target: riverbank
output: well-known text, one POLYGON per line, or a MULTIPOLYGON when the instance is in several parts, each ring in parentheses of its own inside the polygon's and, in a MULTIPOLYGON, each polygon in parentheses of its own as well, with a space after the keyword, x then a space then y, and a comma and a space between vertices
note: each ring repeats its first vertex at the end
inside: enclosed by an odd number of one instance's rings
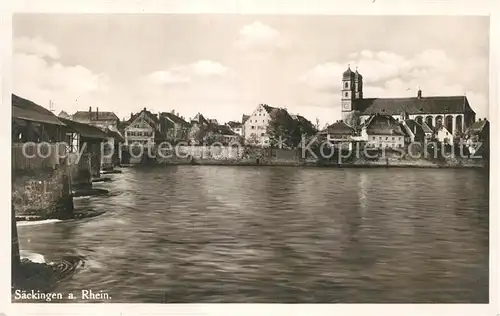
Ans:
POLYGON ((225 160, 203 159, 193 161, 183 160, 175 160, 158 163, 154 165, 142 165, 138 164, 130 167, 139 167, 143 168, 158 167, 162 167, 172 165, 187 165, 200 166, 204 165, 227 166, 256 166, 305 167, 330 168, 449 168, 458 169, 462 168, 485 169, 486 167, 482 161, 477 163, 475 162, 443 162, 437 163, 425 160, 403 161, 390 161, 389 163, 382 161, 368 162, 364 161, 360 162, 343 163, 329 162, 305 161, 300 162, 294 161, 265 161, 225 160))

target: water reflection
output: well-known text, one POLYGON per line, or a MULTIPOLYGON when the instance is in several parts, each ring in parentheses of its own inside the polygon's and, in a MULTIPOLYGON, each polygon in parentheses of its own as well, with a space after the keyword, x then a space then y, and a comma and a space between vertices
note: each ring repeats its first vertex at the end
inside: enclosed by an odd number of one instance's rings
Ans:
POLYGON ((111 190, 111 196, 78 199, 75 206, 107 210, 105 214, 97 218, 79 221, 66 221, 44 225, 19 227, 21 248, 55 258, 72 253, 86 258, 85 269, 59 285, 58 291, 77 291, 82 288, 108 291, 115 302, 433 302, 484 302, 488 300, 488 192, 486 175, 474 170, 358 169, 312 169, 264 167, 175 166, 151 170, 131 169, 113 176, 114 181, 99 184, 100 188, 111 190))

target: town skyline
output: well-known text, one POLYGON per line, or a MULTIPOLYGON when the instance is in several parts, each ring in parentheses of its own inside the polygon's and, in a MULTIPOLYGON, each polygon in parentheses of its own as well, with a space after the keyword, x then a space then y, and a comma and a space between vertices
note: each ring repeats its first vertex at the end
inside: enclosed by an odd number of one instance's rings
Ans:
POLYGON ((488 29, 488 17, 411 17, 285 16, 187 15, 35 15, 14 15, 13 62, 13 92, 47 107, 52 103, 56 114, 63 110, 70 114, 90 108, 115 112, 121 120, 146 107, 156 113, 174 110, 187 119, 201 113, 220 122, 237 121, 261 104, 287 108, 290 113, 302 115, 314 123, 319 117, 321 127, 340 119, 341 75, 349 63, 353 71, 357 65, 365 80, 365 97, 416 97, 418 88, 422 89, 423 96, 466 95, 478 117, 488 117, 488 29), (365 32, 346 33, 345 26, 351 24, 365 26, 365 32), (384 37, 390 29, 390 39, 384 37), (77 37, 73 31, 79 29, 77 37), (460 33, 461 38, 452 35, 460 33))

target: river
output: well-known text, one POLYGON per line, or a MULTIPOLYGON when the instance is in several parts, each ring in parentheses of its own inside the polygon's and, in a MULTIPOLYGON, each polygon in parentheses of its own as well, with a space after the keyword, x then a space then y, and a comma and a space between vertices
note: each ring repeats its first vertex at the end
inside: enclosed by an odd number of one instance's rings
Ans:
POLYGON ((115 181, 94 185, 111 191, 111 197, 75 198, 75 207, 106 210, 105 214, 91 219, 54 222, 39 225, 19 226, 20 249, 44 256, 48 262, 66 256, 82 256, 86 264, 73 277, 58 284, 55 291, 80 293, 82 289, 107 292, 111 298, 109 302, 137 303, 188 302, 229 302, 376 303, 393 302, 488 303, 489 239, 488 175, 484 171, 463 169, 343 169, 276 167, 171 166, 149 170, 130 168, 111 176, 115 181))

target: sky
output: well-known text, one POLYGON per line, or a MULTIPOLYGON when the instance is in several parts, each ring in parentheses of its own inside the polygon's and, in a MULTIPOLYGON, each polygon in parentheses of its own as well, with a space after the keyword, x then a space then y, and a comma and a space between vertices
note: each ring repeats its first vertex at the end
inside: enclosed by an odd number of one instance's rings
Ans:
POLYGON ((341 118, 341 78, 349 63, 353 71, 357 66, 364 79, 364 97, 415 97, 420 86, 423 96, 466 95, 478 117, 488 117, 489 81, 489 18, 478 16, 362 16, 163 14, 15 14, 13 18, 13 56, 12 73, 13 93, 49 108, 51 101, 56 114, 63 110, 70 114, 90 108, 114 112, 121 118, 128 118, 145 107, 154 112, 178 112, 187 119, 199 112, 222 123, 232 120, 240 121, 243 114, 249 114, 261 103, 287 108, 290 113, 303 115, 314 123, 319 119, 320 125, 332 123, 341 118))

